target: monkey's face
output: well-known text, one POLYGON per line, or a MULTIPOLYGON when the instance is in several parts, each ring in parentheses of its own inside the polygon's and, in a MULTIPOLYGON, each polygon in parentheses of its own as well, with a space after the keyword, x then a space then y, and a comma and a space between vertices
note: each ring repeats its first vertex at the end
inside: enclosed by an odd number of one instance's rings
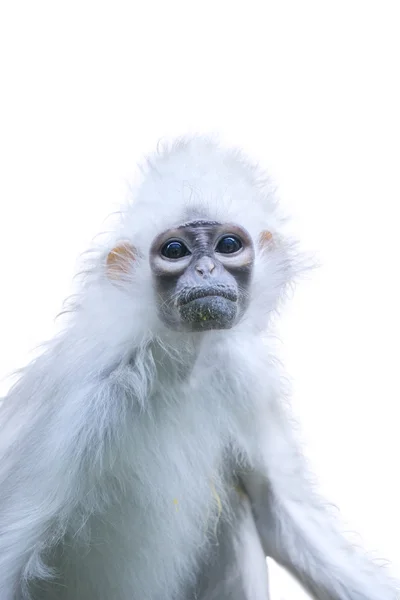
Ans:
POLYGON ((196 220, 166 231, 156 237, 152 244, 150 254, 150 262, 158 298, 158 310, 160 318, 169 327, 176 330, 199 331, 214 329, 228 329, 235 325, 246 310, 249 299, 249 291, 254 259, 254 247, 250 236, 242 227, 212 221, 196 220))

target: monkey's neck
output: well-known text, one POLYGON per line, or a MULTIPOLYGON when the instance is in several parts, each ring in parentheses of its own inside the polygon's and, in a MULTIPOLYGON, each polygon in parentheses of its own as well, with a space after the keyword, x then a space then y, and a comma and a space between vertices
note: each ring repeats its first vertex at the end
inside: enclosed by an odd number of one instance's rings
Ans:
POLYGON ((157 374, 158 380, 172 382, 177 382, 185 380, 189 377, 197 361, 204 343, 204 339, 197 335, 182 333, 168 332, 167 334, 153 339, 148 347, 148 351, 151 355, 157 374))
POLYGON ((222 344, 229 343, 229 339, 232 333, 225 331, 210 331, 208 332, 184 333, 170 332, 162 336, 154 338, 149 345, 148 350, 151 355, 153 363, 159 379, 170 382, 181 382, 189 378, 193 370, 199 362, 210 365, 215 363, 213 357, 222 344))

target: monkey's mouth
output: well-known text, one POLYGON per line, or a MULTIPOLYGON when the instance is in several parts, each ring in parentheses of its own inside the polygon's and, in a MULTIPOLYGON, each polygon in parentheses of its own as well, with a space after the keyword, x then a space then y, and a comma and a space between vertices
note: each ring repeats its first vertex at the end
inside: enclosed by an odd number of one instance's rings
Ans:
POLYGON ((180 296, 177 303, 179 307, 183 307, 191 302, 205 298, 219 297, 228 300, 232 302, 237 302, 238 296, 235 290, 221 286, 216 287, 206 287, 192 288, 185 292, 184 289, 180 296))
POLYGON ((237 300, 237 294, 231 290, 225 289, 213 289, 191 290, 183 302, 180 303, 179 310, 182 321, 193 331, 203 331, 213 329, 224 329, 231 328, 236 320, 238 307, 237 300))

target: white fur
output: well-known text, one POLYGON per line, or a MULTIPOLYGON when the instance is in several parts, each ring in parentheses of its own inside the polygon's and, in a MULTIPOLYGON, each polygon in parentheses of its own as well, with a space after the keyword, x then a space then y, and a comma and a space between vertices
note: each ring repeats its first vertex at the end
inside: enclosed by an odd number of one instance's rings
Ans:
MULTIPOLYGON (((271 186, 256 167, 249 165, 238 152, 221 150, 212 140, 197 138, 177 142, 150 159, 132 204, 126 208, 113 235, 90 255, 78 297, 71 305, 66 328, 25 371, 4 402, 0 414, 0 600, 51 600, 189 600, 201 564, 218 539, 219 527, 236 523, 230 495, 231 473, 226 464, 242 469, 264 550, 289 568, 320 600, 394 600, 397 593, 385 574, 342 540, 320 502, 314 499, 282 409, 280 376, 262 338, 268 330, 269 322, 296 270, 292 246, 281 236, 281 224, 271 186), (233 330, 192 334, 168 332, 158 319, 148 256, 150 243, 157 233, 196 216, 242 224, 252 236, 257 248, 249 311, 233 330), (115 243, 130 240, 140 255, 123 281, 117 283, 107 278, 104 259, 115 243), (266 229, 273 233, 273 242, 262 252, 257 245, 259 234, 266 229)), ((239 523, 232 543, 245 548, 249 538, 255 541, 249 552, 259 556, 259 538, 251 533, 254 523, 249 512, 239 523)), ((252 572, 244 557, 243 566, 252 599, 263 597, 266 574, 252 572)))
POLYGON ((255 525, 251 504, 247 496, 242 493, 234 493, 231 497, 232 506, 235 517, 223 525, 219 532, 219 543, 200 577, 200 589, 197 597, 203 600, 269 600, 269 594, 268 575, 265 555, 258 532, 255 525))

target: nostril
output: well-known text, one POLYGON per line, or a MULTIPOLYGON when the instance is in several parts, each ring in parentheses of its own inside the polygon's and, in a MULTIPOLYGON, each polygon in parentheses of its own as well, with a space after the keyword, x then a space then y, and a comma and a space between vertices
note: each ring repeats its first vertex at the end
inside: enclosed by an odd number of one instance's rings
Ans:
POLYGON ((196 271, 199 275, 204 276, 207 274, 211 274, 214 270, 216 265, 210 257, 203 257, 195 267, 196 271))

